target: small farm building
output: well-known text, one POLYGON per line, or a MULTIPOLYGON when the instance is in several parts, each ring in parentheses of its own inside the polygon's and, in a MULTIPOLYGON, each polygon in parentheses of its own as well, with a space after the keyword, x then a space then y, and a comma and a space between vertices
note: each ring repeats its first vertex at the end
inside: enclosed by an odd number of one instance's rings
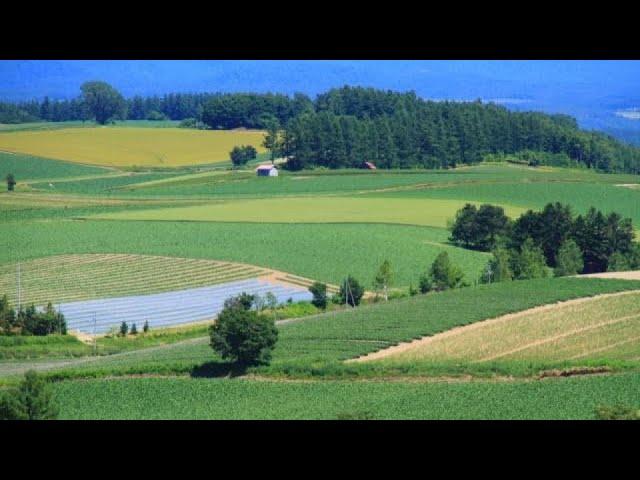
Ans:
POLYGON ((270 165, 261 165, 256 168, 256 172, 257 176, 269 176, 273 177, 278 176, 278 172, 277 168, 273 165, 269 164, 270 165))

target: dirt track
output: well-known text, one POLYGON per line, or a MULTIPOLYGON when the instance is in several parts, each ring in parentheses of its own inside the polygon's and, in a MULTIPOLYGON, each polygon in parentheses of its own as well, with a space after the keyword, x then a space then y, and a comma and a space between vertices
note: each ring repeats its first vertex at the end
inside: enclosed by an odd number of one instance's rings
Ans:
POLYGON ((608 272, 592 274, 580 275, 576 277, 580 278, 608 278, 612 279, 635 280, 640 280, 640 270, 635 271, 608 272))

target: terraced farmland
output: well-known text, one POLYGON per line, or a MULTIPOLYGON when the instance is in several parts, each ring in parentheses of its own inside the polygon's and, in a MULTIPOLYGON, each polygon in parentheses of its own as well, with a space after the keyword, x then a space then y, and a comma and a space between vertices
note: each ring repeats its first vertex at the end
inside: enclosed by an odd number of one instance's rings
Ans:
POLYGON ((86 164, 118 167, 137 166, 174 167, 189 165, 229 162, 228 154, 235 145, 252 145, 260 152, 265 152, 261 144, 264 134, 260 131, 212 131, 171 128, 101 127, 95 128, 68 128, 55 130, 7 132, 0 135, 0 150, 11 152, 86 164))
POLYGON ((548 361, 612 359, 631 360, 640 360, 640 293, 634 291, 587 299, 581 299, 534 309, 481 322, 468 326, 452 330, 408 344, 378 352, 369 359, 385 358, 389 361, 407 362, 448 360, 472 362, 488 362, 500 360, 543 360, 548 361))
MULTIPOLYGON (((56 303, 65 303, 83 300, 176 291, 263 276, 272 273, 268 270, 250 265, 199 259, 165 257, 159 256, 119 254, 79 254, 75 255, 59 255, 20 263, 21 285, 21 295, 23 304, 31 304, 42 305, 49 301, 56 303)), ((17 304, 17 264, 0 265, 0 292, 6 292, 13 304, 17 304)))

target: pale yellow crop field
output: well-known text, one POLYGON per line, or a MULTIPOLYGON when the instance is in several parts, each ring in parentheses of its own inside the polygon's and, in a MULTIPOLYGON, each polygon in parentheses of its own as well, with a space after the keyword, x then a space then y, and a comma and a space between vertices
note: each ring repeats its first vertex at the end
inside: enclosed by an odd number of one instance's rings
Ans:
MULTIPOLYGON (((454 218, 456 211, 463 207, 465 203, 477 203, 461 200, 382 198, 328 197, 298 197, 245 200, 235 200, 187 207, 165 208, 151 210, 108 213, 97 215, 93 218, 132 220, 201 221, 291 223, 386 223, 446 227, 448 220, 454 218)), ((505 206, 505 213, 513 218, 524 212, 522 208, 505 206)))
POLYGON ((261 145, 265 134, 260 131, 215 131, 174 128, 98 127, 95 128, 74 128, 40 131, 20 131, 0 134, 0 151, 6 151, 87 164, 117 167, 135 166, 158 167, 173 167, 229 161, 229 153, 235 145, 253 145, 259 153, 266 151, 261 145))
POLYGON ((592 359, 640 359, 640 293, 636 292, 608 295, 601 298, 576 300, 552 306, 540 307, 523 312, 458 328, 399 347, 387 356, 379 355, 387 362, 435 361, 454 360, 458 361, 485 362, 508 360, 543 360, 558 361, 592 359))

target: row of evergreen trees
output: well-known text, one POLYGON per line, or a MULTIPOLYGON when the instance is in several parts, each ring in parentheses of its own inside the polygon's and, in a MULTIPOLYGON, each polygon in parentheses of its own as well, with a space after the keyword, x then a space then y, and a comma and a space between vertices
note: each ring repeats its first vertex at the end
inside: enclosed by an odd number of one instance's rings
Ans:
POLYGON ((479 208, 469 203, 458 211, 451 227, 451 241, 463 247, 494 252, 495 266, 489 270, 501 277, 500 268, 507 265, 513 278, 533 278, 528 274, 519 274, 522 269, 518 262, 523 259, 533 258, 536 262, 522 262, 528 265, 539 264, 541 273, 546 266, 556 269, 556 274, 595 273, 610 270, 623 270, 640 268, 640 245, 634 242, 634 231, 631 219, 621 217, 616 211, 606 215, 593 207, 584 215, 574 216, 570 206, 558 202, 547 204, 542 211, 527 211, 513 222, 506 216, 502 207, 485 204, 479 208))
POLYGON ((512 154, 526 150, 554 154, 563 154, 582 165, 604 171, 640 172, 640 149, 621 143, 602 133, 580 130, 574 118, 563 115, 551 115, 535 112, 514 112, 498 105, 475 102, 438 102, 422 100, 413 93, 396 93, 370 89, 345 87, 327 92, 316 99, 314 111, 296 116, 286 124, 281 142, 282 154, 289 158, 288 165, 292 170, 321 165, 330 168, 359 166, 363 161, 371 161, 381 168, 406 168, 411 167, 444 168, 480 162, 488 155, 501 153, 512 154))
POLYGON ((5 294, 0 300, 0 331, 2 334, 9 335, 17 334, 22 335, 33 335, 42 336, 54 333, 65 334, 67 333, 66 321, 63 314, 55 310, 50 302, 44 311, 37 311, 34 305, 29 306, 25 309, 20 309, 17 313, 10 305, 5 294))
MULTIPOLYGON (((537 112, 515 112, 493 103, 471 102, 439 102, 422 100, 414 92, 402 93, 367 88, 347 86, 318 95, 314 101, 302 93, 291 96, 276 94, 230 93, 167 94, 163 96, 135 97, 126 100, 126 106, 118 117, 125 119, 157 119, 186 120, 214 129, 249 128, 280 129, 279 141, 271 146, 273 152, 288 158, 288 167, 292 169, 320 166, 331 168, 356 167, 369 160, 382 168, 446 168, 483 161, 487 156, 516 154, 524 151, 549 153, 557 157, 542 156, 541 158, 555 158, 607 172, 619 171, 640 173, 640 149, 620 142, 603 133, 581 130, 574 118, 564 115, 550 115, 537 112)), ((54 101, 47 99, 15 104, 0 103, 0 124, 40 120, 48 121, 89 120, 91 114, 81 99, 54 101)))
MULTIPOLYGON (((284 125, 292 118, 305 111, 312 111, 314 107, 311 99, 304 94, 296 94, 291 97, 280 94, 263 94, 239 93, 235 94, 211 93, 173 93, 168 95, 147 97, 137 96, 125 99, 126 106, 118 119, 141 120, 179 120, 192 119, 205 122, 210 128, 218 129, 247 128, 265 128, 270 124, 284 125)), ((52 100, 46 97, 41 101, 36 100, 14 103, 0 102, 0 123, 20 123, 42 121, 84 121, 93 119, 91 113, 80 97, 69 100, 52 100)))

